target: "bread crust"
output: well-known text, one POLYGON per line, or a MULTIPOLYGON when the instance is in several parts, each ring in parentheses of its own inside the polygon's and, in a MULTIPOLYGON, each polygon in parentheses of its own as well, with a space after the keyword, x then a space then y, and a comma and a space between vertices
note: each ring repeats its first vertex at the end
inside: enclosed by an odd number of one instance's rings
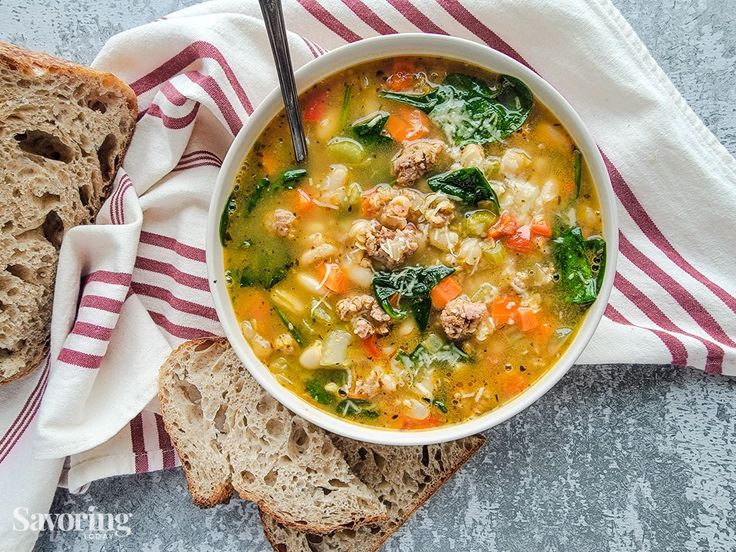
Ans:
MULTIPOLYGON (((112 167, 110 179, 103 175, 103 187, 99 202, 101 206, 111 191, 113 181, 133 136, 137 114, 137 98, 132 89, 115 75, 90 68, 42 52, 32 51, 4 41, 0 41, 0 67, 18 74, 31 82, 51 76, 86 80, 91 88, 96 88, 101 91, 116 90, 123 99, 127 108, 127 117, 130 121, 129 130, 121 137, 120 150, 121 154, 112 167)), ((24 366, 10 376, 0 377, 0 385, 14 381, 30 373, 39 365, 49 353, 49 322, 46 329, 46 337, 42 343, 37 343, 25 349, 33 356, 24 366), (31 348, 36 353, 30 353, 31 348)), ((40 312, 51 308, 53 294, 47 304, 40 312)), ((95 213, 82 223, 90 222, 97 215, 95 213)), ((68 225, 66 231, 75 225, 68 225)), ((51 268, 55 271, 56 263, 51 268)))
MULTIPOLYGON (((432 482, 421 494, 419 499, 414 504, 411 510, 407 511, 404 517, 383 534, 380 539, 371 547, 370 552, 378 552, 389 539, 394 534, 403 526, 406 521, 412 517, 416 511, 428 501, 436 492, 444 484, 481 448, 486 441, 485 437, 479 434, 465 438, 466 440, 471 442, 472 446, 467 448, 460 459, 444 477, 432 482)), ((279 547, 279 542, 275 535, 271 532, 266 517, 268 516, 275 520, 280 522, 277 518, 273 516, 267 511, 259 507, 259 516, 260 514, 264 534, 271 545, 276 552, 290 552, 279 547)), ((316 534, 318 533, 304 532, 302 533, 316 534)))
MULTIPOLYGON (((27 75, 35 78, 34 68, 42 68, 53 74, 84 77, 91 80, 95 80, 99 82, 100 87, 119 89, 125 97, 133 119, 137 118, 137 97, 131 88, 123 81, 112 73, 100 71, 42 52, 27 49, 8 42, 0 41, 0 61, 8 68, 22 72, 27 75)), ((128 143, 132 135, 132 130, 128 136, 128 143)))

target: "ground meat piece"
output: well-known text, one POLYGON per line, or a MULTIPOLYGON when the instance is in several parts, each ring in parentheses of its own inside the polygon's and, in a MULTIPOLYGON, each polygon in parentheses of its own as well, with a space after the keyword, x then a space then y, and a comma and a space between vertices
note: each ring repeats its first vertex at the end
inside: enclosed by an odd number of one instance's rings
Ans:
POLYGON ((373 335, 385 335, 390 331, 391 319, 381 308, 373 297, 369 295, 359 295, 339 301, 336 306, 337 313, 341 320, 345 321, 350 320, 354 333, 363 340, 373 335))
POLYGON ((276 337, 274 343, 274 347, 279 351, 283 353, 288 355, 293 354, 296 349, 297 343, 293 336, 287 333, 283 333, 276 337))
POLYGON ((459 340, 467 337, 474 333, 482 316, 486 313, 486 305, 481 302, 472 302, 467 295, 462 295, 447 303, 440 316, 440 320, 444 330, 448 337, 454 340, 459 340))
POLYGON ((445 144, 438 140, 420 140, 406 144, 403 148, 392 161, 392 172, 396 176, 397 184, 401 186, 408 186, 424 175, 435 163, 439 154, 445 149, 445 144))
POLYGON ((293 237, 294 235, 293 223, 297 218, 295 214, 287 210, 278 208, 268 216, 266 223, 268 230, 282 237, 293 237))
POLYGON ((395 229, 389 228, 374 220, 370 221, 362 219, 354 222, 349 233, 349 237, 354 240, 354 245, 365 252, 370 258, 389 268, 393 268, 401 264, 410 256, 420 248, 422 236, 414 224, 408 224, 402 229, 395 229))

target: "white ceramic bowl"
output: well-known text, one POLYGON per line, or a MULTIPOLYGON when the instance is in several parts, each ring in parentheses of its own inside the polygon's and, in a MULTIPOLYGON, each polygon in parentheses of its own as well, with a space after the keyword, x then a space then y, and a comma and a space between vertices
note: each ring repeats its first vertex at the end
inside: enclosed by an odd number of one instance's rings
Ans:
POLYGON ((607 250, 607 266, 603 286, 594 304, 590 306, 580 329, 562 357, 536 382, 515 399, 481 416, 461 423, 420 430, 383 429, 352 422, 332 415, 312 405, 278 383, 266 366, 259 361, 242 335, 230 302, 224 276, 223 250, 219 238, 218 228, 219 220, 243 159, 267 125, 281 110, 283 105, 279 88, 273 90, 256 110, 236 137, 225 159, 216 184, 210 206, 206 245, 209 279, 216 309, 226 334, 236 353, 257 381, 274 397, 292 412, 325 429, 353 439, 389 445, 408 445, 431 444, 453 440, 489 429, 523 410, 547 392, 571 367, 591 338, 604 312, 613 284, 618 246, 618 228, 613 190, 603 161, 594 141, 578 115, 556 90, 539 76, 509 57, 489 48, 466 40, 437 35, 419 34, 401 34, 368 39, 339 48, 309 63, 296 72, 296 82, 300 93, 329 76, 348 68, 368 61, 404 55, 436 56, 463 61, 494 72, 514 76, 526 83, 536 98, 548 107, 566 128, 583 154, 592 175, 600 200, 607 250))

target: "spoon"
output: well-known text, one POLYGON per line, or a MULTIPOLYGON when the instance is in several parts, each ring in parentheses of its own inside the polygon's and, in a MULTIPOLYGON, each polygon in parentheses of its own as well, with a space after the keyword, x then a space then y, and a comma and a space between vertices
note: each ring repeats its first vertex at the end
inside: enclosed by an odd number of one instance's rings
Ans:
POLYGON ((281 0, 259 0, 260 5, 268 35, 276 67, 290 131, 296 163, 301 163, 307 158, 307 148, 293 70, 291 61, 282 9, 281 0))

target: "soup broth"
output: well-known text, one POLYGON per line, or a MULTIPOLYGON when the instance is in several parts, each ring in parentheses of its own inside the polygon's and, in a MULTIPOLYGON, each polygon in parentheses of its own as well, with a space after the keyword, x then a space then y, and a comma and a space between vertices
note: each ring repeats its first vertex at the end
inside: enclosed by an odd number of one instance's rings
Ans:
POLYGON ((281 113, 267 127, 243 162, 220 226, 229 291, 235 314, 254 352, 286 388, 326 411, 356 422, 388 428, 419 429, 460 422, 481 415, 518 396, 554 364, 567 347, 599 289, 604 269, 605 247, 598 199, 579 150, 555 116, 519 81, 455 61, 431 58, 403 58, 377 61, 350 68, 314 86, 300 97, 309 150, 307 163, 295 167, 286 119, 281 113))

